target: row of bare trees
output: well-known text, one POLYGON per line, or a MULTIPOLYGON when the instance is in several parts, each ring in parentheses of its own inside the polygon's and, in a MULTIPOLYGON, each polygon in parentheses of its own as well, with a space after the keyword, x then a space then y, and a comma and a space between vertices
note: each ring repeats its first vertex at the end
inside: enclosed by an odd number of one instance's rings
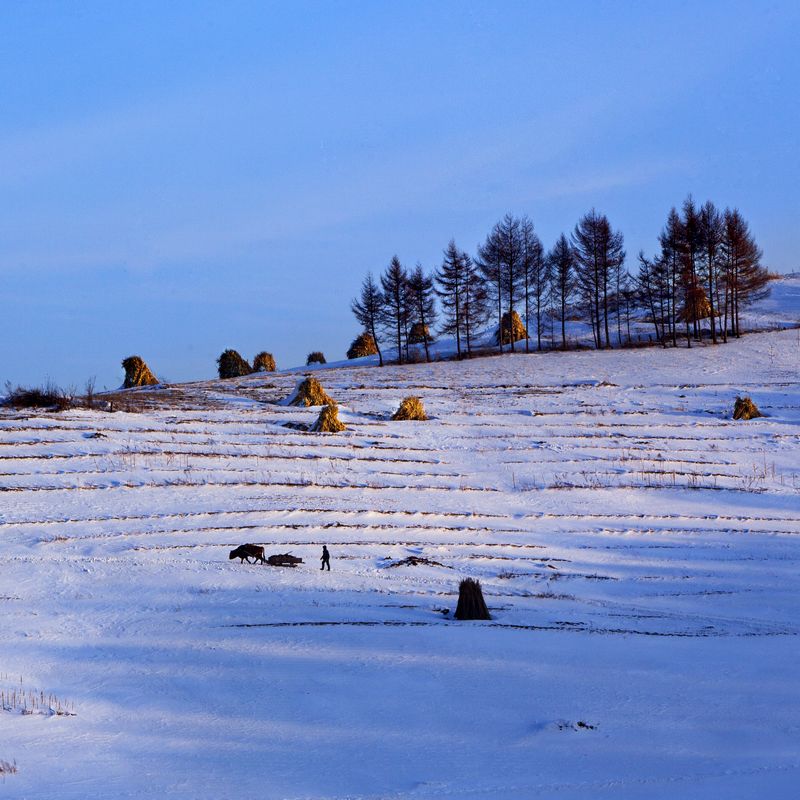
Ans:
MULTIPOLYGON (((675 345, 684 334, 688 345, 703 334, 702 320, 709 320, 711 342, 740 335, 740 309, 768 293, 768 273, 761 263, 761 253, 739 210, 719 211, 710 201, 698 209, 690 196, 679 213, 673 208, 658 239, 660 250, 652 259, 640 252, 638 273, 633 277, 625 268, 624 236, 612 227, 607 217, 593 209, 579 220, 569 237, 563 233, 547 252, 528 217, 507 215, 495 224, 473 257, 450 240, 438 269, 428 274, 419 263, 408 271, 395 255, 377 282, 369 273, 350 307, 359 323, 374 339, 382 365, 381 341, 392 346, 400 363, 409 358, 411 344, 424 344, 426 360, 430 360, 431 333, 439 320, 439 332, 454 337, 457 357, 472 355, 479 334, 493 319, 497 327, 496 343, 504 350, 502 331, 519 314, 529 332, 535 324, 535 339, 524 337, 524 350, 543 349, 543 335, 549 323, 553 341, 559 328, 561 348, 567 348, 567 321, 578 319, 589 324, 596 349, 624 345, 632 341, 631 319, 647 320, 654 326, 657 340, 675 345)), ((513 334, 508 345, 513 352, 518 347, 513 334)))

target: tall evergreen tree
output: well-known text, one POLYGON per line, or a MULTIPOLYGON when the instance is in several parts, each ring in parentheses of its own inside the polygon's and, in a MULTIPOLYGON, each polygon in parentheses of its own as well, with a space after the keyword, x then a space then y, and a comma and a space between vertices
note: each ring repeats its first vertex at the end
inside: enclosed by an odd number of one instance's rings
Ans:
POLYGON ((566 322, 567 308, 572 298, 575 287, 575 262, 573 249, 563 232, 546 258, 550 264, 552 287, 552 294, 553 304, 559 319, 561 328, 561 348, 566 350, 566 322))
POLYGON ((577 273, 584 300, 590 304, 589 314, 594 333, 595 347, 611 347, 609 323, 611 295, 616 279, 616 271, 622 268, 625 256, 622 234, 613 230, 607 218, 592 209, 577 224, 572 235, 572 243, 577 265, 577 273), (605 345, 603 336, 605 332, 605 345))
MULTIPOLYGON (((497 304, 498 320, 498 333, 502 328, 503 303, 510 318, 520 297, 523 277, 523 268, 521 232, 521 220, 507 213, 493 228, 483 245, 478 247, 478 265, 488 284, 492 286, 497 304)), ((515 351, 515 340, 511 336, 511 350, 515 351)), ((502 336, 498 335, 498 339, 502 353, 502 336)))
POLYGON ((737 209, 727 209, 724 215, 724 233, 722 243, 726 290, 725 329, 727 331, 728 308, 730 307, 731 328, 737 339, 741 334, 739 314, 741 307, 768 296, 770 290, 768 285, 769 277, 767 269, 761 264, 762 253, 750 231, 749 226, 737 209))
POLYGON ((630 345, 632 341, 631 324, 632 315, 636 308, 637 291, 636 290, 636 282, 628 272, 626 272, 621 290, 621 302, 624 309, 627 343, 630 345))
POLYGON ((354 298, 351 302, 351 310, 363 329, 371 335, 375 343, 379 357, 379 365, 383 367, 383 359, 379 342, 378 329, 381 323, 383 311, 384 298, 371 273, 368 273, 362 283, 360 294, 358 298, 354 298))
POLYGON ((699 324, 703 311, 704 294, 698 276, 698 263, 701 244, 699 215, 691 195, 684 201, 682 223, 684 239, 682 249, 682 253, 684 261, 682 275, 684 306, 683 313, 686 323, 687 346, 691 348, 691 337, 693 332, 694 338, 699 338, 699 324), (690 323, 693 329, 690 333, 690 323))
POLYGON ((441 301, 443 321, 442 332, 455 336, 458 359, 462 357, 461 336, 464 326, 463 322, 465 285, 470 264, 469 256, 457 247, 455 242, 452 238, 444 252, 442 264, 435 274, 435 290, 441 301))
POLYGON ((639 256, 639 269, 636 280, 637 289, 641 304, 647 311, 654 326, 656 338, 665 347, 667 346, 668 326, 668 305, 667 300, 668 294, 667 265, 662 255, 658 255, 653 259, 648 259, 641 250, 639 256))
MULTIPOLYGON (((483 245, 479 245, 476 264, 487 291, 487 301, 493 304, 497 318, 498 332, 501 332, 503 308, 503 255, 498 238, 490 235, 483 245)), ((502 336, 498 335, 499 352, 503 353, 503 345, 502 336)))
POLYGON ((707 201, 700 209, 698 230, 699 236, 699 272, 704 283, 709 304, 709 314, 712 343, 717 344, 717 313, 720 306, 719 295, 719 275, 722 265, 724 225, 722 216, 711 201, 707 201))
POLYGON ((520 220, 520 238, 522 257, 523 293, 525 308, 525 325, 529 333, 525 343, 526 352, 529 352, 531 312, 531 303, 533 306, 536 320, 537 334, 537 350, 542 351, 542 322, 550 291, 550 262, 545 258, 544 249, 541 241, 534 231, 533 223, 526 216, 520 220))
POLYGON ((463 311, 462 315, 465 343, 468 356, 472 355, 472 345, 474 336, 486 322, 488 313, 488 298, 485 281, 472 260, 468 255, 465 254, 465 279, 463 285, 463 311))
POLYGON ((397 350, 398 363, 403 364, 403 346, 408 320, 408 308, 407 275, 397 256, 394 256, 381 278, 381 284, 384 301, 381 318, 381 325, 389 337, 394 340, 397 350))
POLYGON ((668 305, 667 328, 666 334, 672 341, 673 346, 677 346, 677 326, 679 315, 679 305, 681 301, 681 282, 680 278, 682 266, 685 261, 684 252, 686 244, 686 235, 683 223, 674 206, 670 211, 666 224, 659 237, 661 256, 667 271, 668 279, 667 301, 668 305))
POLYGON ((434 284, 432 276, 426 274, 418 262, 414 269, 410 271, 407 280, 412 319, 420 323, 424 331, 423 338, 426 357, 426 361, 430 362, 429 342, 428 331, 433 329, 436 321, 436 310, 434 284))

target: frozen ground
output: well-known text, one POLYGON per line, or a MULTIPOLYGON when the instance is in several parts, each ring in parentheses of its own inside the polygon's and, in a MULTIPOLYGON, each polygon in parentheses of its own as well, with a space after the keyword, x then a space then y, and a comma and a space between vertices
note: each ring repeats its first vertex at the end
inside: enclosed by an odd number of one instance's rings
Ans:
POLYGON ((145 412, 0 413, 0 689, 52 692, 75 716, 0 710, 0 761, 16 762, 17 772, 0 779, 0 796, 12 798, 528 798, 794 798, 800 781, 800 618, 800 332, 790 330, 750 335, 726 347, 510 356, 404 367, 332 369, 319 376, 341 405, 348 432, 332 435, 305 433, 283 424, 312 421, 318 410, 280 407, 297 376, 277 374, 132 393, 145 412), (455 608, 457 581, 467 575, 481 579, 494 621, 458 624, 441 611, 455 608), (242 542, 264 542, 269 553, 290 551, 306 560, 297 570, 232 563, 227 550, 242 542), (426 423, 392 422, 387 417, 406 394, 420 394, 432 418, 426 423), (747 423, 729 420, 733 399, 749 393, 767 416, 747 423), (422 555, 441 566, 388 566, 409 555, 422 555), (318 571, 322 542, 333 552, 332 573, 318 571))

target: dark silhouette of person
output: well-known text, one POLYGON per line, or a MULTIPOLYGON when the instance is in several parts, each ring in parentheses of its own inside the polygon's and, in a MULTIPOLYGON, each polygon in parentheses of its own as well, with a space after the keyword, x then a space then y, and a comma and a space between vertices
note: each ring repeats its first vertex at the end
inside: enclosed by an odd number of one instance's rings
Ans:
POLYGON ((329 572, 330 570, 330 554, 326 546, 324 544, 323 546, 321 560, 322 563, 321 570, 325 570, 326 565, 329 572))

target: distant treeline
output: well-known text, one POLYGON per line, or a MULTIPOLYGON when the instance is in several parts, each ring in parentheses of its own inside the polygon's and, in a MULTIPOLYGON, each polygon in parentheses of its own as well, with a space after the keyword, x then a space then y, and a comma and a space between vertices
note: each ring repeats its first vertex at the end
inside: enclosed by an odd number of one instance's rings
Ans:
POLYGON ((685 341, 688 346, 706 334, 714 344, 740 335, 740 309, 768 294, 769 275, 748 225, 737 209, 721 211, 710 201, 698 208, 690 196, 679 212, 673 207, 658 238, 659 250, 652 258, 640 251, 636 274, 628 271, 622 233, 613 229, 607 217, 593 210, 582 217, 569 236, 562 234, 547 252, 528 217, 505 216, 493 228, 472 256, 450 240, 438 269, 428 273, 420 264, 407 270, 395 256, 378 280, 368 273, 351 307, 357 321, 374 341, 382 365, 381 342, 396 349, 399 363, 409 359, 411 343, 423 343, 428 361, 432 330, 454 337, 458 358, 473 354, 477 332, 496 324, 495 344, 515 350, 517 340, 524 337, 526 353, 531 349, 531 337, 521 334, 520 314, 527 329, 536 324, 535 347, 541 351, 546 319, 551 323, 551 338, 567 348, 567 320, 579 320, 589 324, 596 349, 632 344, 631 319, 643 318, 653 325, 656 339, 665 346, 685 341))

